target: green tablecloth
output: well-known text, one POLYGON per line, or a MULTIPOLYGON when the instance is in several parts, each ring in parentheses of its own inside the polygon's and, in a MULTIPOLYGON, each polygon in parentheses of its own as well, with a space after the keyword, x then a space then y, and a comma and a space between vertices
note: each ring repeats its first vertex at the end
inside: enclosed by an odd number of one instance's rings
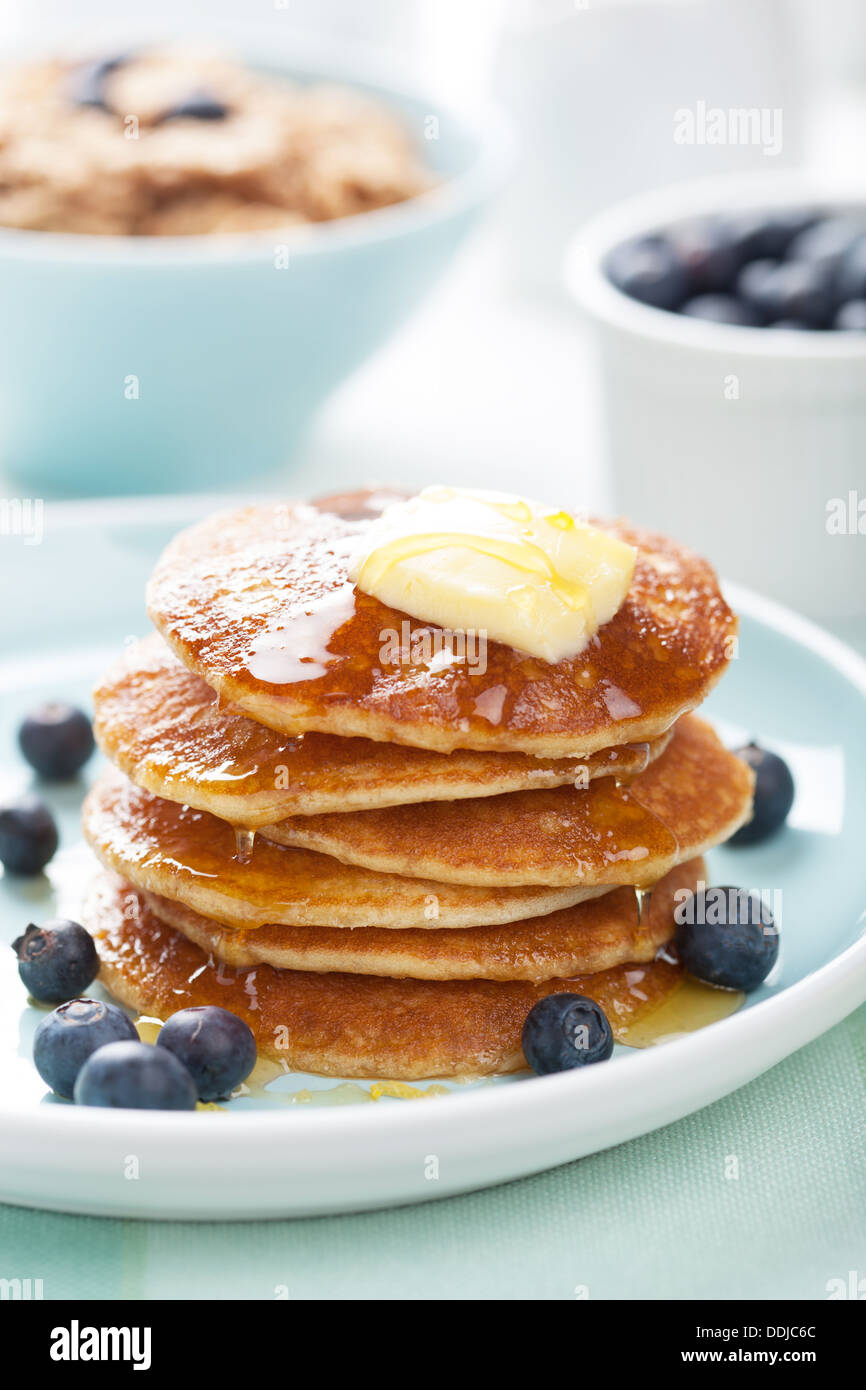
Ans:
POLYGON ((151 1223, 66 1216, 0 1207, 0 1276, 43 1278, 45 1298, 272 1299, 280 1287, 293 1299, 573 1299, 581 1286, 591 1298, 826 1298, 828 1280, 866 1277, 866 1005, 836 1028, 739 1092, 661 1131, 533 1178, 479 1193, 410 1208, 355 1216, 249 1223, 151 1223))

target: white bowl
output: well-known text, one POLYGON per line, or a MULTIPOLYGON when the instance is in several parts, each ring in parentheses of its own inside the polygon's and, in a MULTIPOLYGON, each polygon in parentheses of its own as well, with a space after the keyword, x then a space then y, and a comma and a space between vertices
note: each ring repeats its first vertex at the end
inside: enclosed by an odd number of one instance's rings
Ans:
POLYGON ((715 324, 649 307, 627 297, 610 282, 602 267, 610 249, 634 235, 661 230, 694 216, 737 209, 769 209, 781 206, 866 207, 866 186, 842 188, 801 172, 715 178, 655 191, 618 204, 581 227, 568 251, 565 270, 567 288, 592 325, 598 349, 604 405, 606 448, 617 508, 643 523, 674 534, 719 563, 727 574, 817 617, 844 619, 866 612, 866 538, 866 514, 860 519, 857 505, 866 495, 866 334, 769 330, 715 324))

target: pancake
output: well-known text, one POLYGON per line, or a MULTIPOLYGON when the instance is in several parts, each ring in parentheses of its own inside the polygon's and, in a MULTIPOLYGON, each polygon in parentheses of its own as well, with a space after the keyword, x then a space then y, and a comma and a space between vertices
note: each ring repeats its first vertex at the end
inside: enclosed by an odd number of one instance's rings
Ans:
POLYGON ((146 893, 140 895, 151 911, 214 958, 235 969, 264 964, 286 969, 441 980, 475 979, 539 981, 609 969, 625 962, 648 962, 673 935, 675 892, 685 889, 694 891, 699 880, 706 880, 706 867, 700 858, 673 869, 643 901, 642 910, 632 888, 619 888, 597 899, 553 913, 504 926, 445 930, 407 931, 360 928, 353 931, 272 925, 248 932, 231 931, 169 899, 146 893))
POLYGON ((439 802, 321 816, 297 817, 263 829, 262 835, 278 844, 299 846, 329 854, 344 862, 382 871, 470 885, 574 884, 646 884, 656 882, 675 862, 694 857, 731 835, 751 814, 753 774, 744 762, 726 750, 708 723, 688 715, 677 723, 670 744, 653 765, 622 789, 607 778, 580 789, 569 786, 453 802, 439 802))
POLYGON ((355 589, 347 578, 347 556, 368 523, 300 504, 255 507, 214 517, 179 534, 163 553, 147 590, 150 618, 182 661, 258 722, 289 735, 312 731, 399 743, 449 752, 456 748, 527 753, 556 758, 584 756, 610 746, 656 738, 704 699, 732 657, 736 621, 721 595, 714 572, 706 562, 666 538, 619 523, 598 523, 639 550, 630 592, 616 614, 578 657, 552 665, 498 643, 487 643, 484 666, 435 647, 442 630, 416 621, 355 589), (414 659, 394 661, 391 634, 414 659))
POLYGON ((323 814, 413 802, 495 795, 521 789, 551 787, 603 776, 629 777, 639 772, 667 745, 669 733, 649 743, 610 748, 581 759, 540 759, 528 754, 462 751, 447 754, 399 745, 311 732, 291 739, 255 723, 238 709, 218 700, 210 686, 180 663, 156 634, 134 646, 111 668, 94 692, 94 731, 102 749, 134 782, 155 794, 205 810, 235 824, 256 827, 294 815, 323 814))
POLYGON ((84 916, 88 927, 97 937, 103 983, 119 1001, 138 1012, 165 1019, 180 1008, 215 1003, 241 1016, 253 1030, 260 1055, 282 1062, 289 1068, 332 1076, 410 1080, 511 1072, 526 1067, 519 1041, 528 1010, 544 995, 566 991, 589 995, 604 1008, 616 1036, 667 999, 682 979, 681 967, 664 959, 541 984, 479 980, 431 981, 276 969, 265 964, 233 976, 180 933, 160 921, 133 889, 115 880, 112 891, 103 892, 84 916))
POLYGON ((550 912, 607 891, 597 887, 564 887, 474 888, 379 873, 342 864, 334 858, 302 849, 285 849, 258 837, 246 863, 239 860, 235 832, 228 824, 204 812, 153 796, 111 769, 93 786, 83 805, 82 824, 85 837, 102 862, 140 888, 183 903, 195 911, 239 930, 274 924, 340 927, 443 928, 500 924, 550 912))

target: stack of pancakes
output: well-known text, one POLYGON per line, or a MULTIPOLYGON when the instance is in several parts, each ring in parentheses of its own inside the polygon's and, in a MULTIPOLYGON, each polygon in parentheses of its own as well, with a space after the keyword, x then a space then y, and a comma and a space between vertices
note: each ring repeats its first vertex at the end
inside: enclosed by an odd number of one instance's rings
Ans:
POLYGON ((704 699, 732 656, 736 624, 708 564, 669 541, 617 524, 608 528, 639 549, 634 577, 625 603, 580 656, 554 665, 490 642, 483 669, 421 640, 429 629, 350 586, 345 562, 362 529, 390 497, 358 494, 316 504, 254 508, 213 519, 180 534, 163 555, 149 587, 149 612, 160 633, 129 649, 95 691, 96 733, 115 767, 96 784, 84 806, 84 834, 109 872, 97 883, 87 915, 100 947, 103 980, 121 1002, 161 1018, 190 1004, 221 1004, 247 1019, 262 1054, 295 1069, 342 1076, 405 1079, 513 1071, 524 1066, 519 1037, 528 1009, 546 993, 588 994, 603 1006, 618 1037, 677 988, 682 970, 664 946, 673 937, 675 897, 705 877, 701 854, 731 834, 751 813, 752 774, 691 711, 704 699), (400 658, 384 660, 384 643, 401 633, 400 658))

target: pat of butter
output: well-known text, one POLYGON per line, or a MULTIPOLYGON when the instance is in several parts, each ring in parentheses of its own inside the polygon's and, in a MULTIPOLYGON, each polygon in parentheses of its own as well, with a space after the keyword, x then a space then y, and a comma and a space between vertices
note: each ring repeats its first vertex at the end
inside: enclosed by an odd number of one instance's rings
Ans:
POLYGON ((602 625, 612 619, 628 592, 636 557, 635 549, 565 512, 509 494, 436 486, 407 501, 387 507, 364 533, 349 561, 349 576, 359 589, 415 618, 454 631, 469 631, 553 663, 578 654, 602 625))

